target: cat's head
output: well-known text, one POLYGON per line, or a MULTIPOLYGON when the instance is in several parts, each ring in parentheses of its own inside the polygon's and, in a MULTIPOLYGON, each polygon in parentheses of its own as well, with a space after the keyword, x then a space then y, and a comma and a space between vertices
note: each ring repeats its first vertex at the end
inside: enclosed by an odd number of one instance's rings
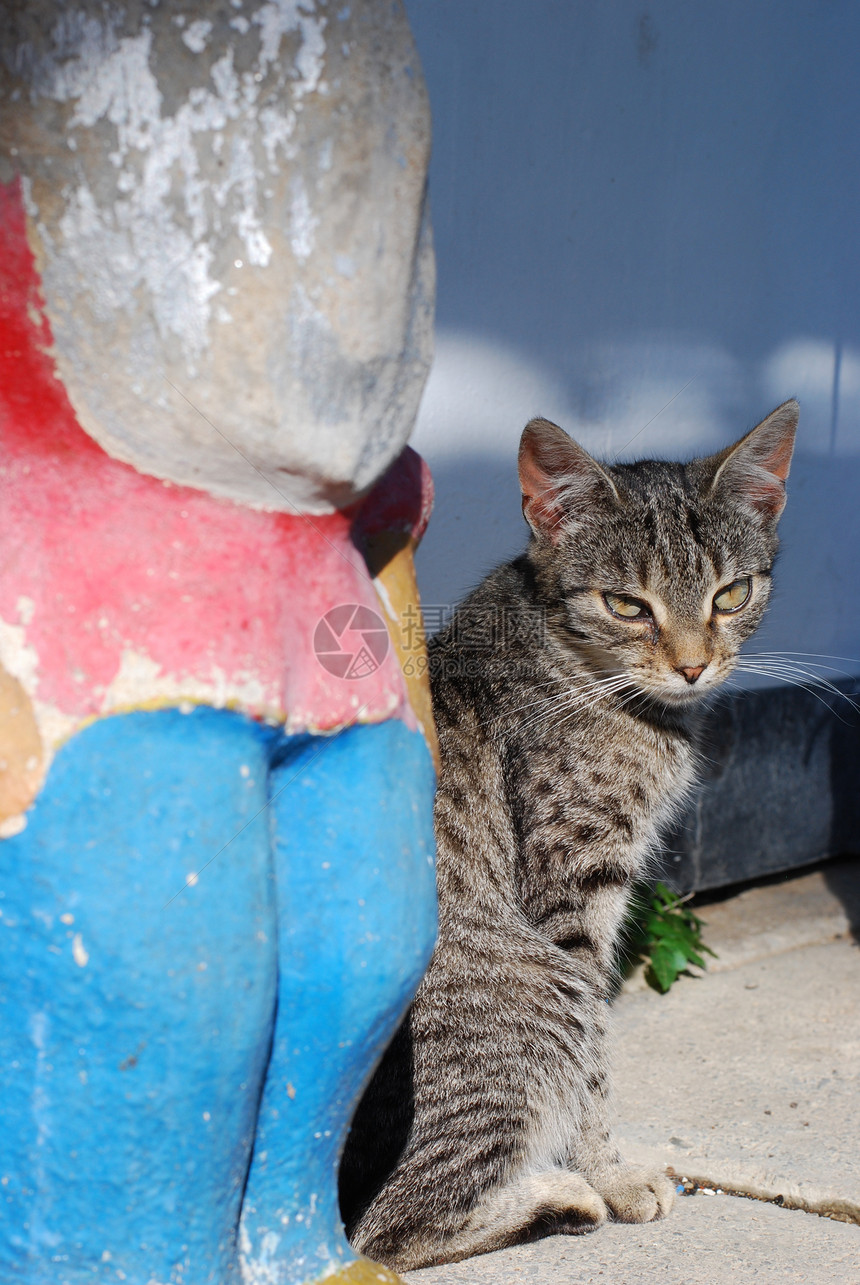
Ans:
POLYGON ((533 533, 529 554, 551 614, 554 639, 584 655, 598 672, 623 676, 637 689, 666 704, 681 705, 711 691, 732 672, 740 646, 759 625, 770 594, 772 568, 799 410, 796 400, 786 401, 738 442, 713 456, 683 464, 647 460, 625 465, 600 465, 559 427, 542 418, 530 421, 523 433, 518 460, 524 513, 533 533))

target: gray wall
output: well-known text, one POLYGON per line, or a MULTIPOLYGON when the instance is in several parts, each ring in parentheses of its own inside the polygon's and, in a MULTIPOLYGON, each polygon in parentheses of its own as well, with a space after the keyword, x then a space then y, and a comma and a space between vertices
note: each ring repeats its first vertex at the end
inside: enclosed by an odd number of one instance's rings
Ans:
POLYGON ((783 528, 784 549, 775 602, 760 646, 860 657, 860 58, 860 6, 853 0, 663 0, 649 5, 610 0, 406 0, 429 87, 435 123, 431 189, 438 261, 437 355, 413 442, 431 463, 437 483, 437 510, 418 560, 423 596, 429 605, 454 601, 490 567, 525 543, 513 461, 521 427, 536 412, 555 418, 597 454, 688 456, 732 441, 788 395, 802 401, 801 433, 783 528))

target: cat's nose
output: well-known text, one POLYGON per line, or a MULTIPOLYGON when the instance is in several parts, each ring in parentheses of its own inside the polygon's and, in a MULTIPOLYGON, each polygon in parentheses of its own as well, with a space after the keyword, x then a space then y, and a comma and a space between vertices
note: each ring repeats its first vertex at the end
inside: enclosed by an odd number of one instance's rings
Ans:
POLYGON ((687 682, 691 685, 695 683, 701 675, 707 666, 705 663, 700 665, 680 666, 677 667, 678 671, 683 675, 687 682))

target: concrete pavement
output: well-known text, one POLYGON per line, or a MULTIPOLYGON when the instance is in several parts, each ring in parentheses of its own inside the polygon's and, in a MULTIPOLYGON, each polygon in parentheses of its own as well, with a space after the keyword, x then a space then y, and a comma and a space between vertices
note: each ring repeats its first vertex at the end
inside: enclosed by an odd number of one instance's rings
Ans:
POLYGON ((614 1285, 856 1285, 860 1280, 860 1228, 752 1200, 699 1194, 679 1201, 667 1220, 640 1226, 608 1225, 594 1233, 575 1237, 557 1236, 456 1264, 409 1273, 405 1279, 413 1285, 614 1285))

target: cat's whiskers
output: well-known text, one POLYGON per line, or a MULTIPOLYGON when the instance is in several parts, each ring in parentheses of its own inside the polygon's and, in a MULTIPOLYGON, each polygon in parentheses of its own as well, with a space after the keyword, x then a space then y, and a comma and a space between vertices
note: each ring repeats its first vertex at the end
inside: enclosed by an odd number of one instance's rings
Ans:
POLYGON ((754 657, 801 657, 810 659, 815 658, 819 660, 836 660, 855 665, 860 665, 860 657, 847 657, 822 653, 812 653, 799 651, 773 650, 774 651, 744 652, 743 655, 754 657))
POLYGON ((590 711, 597 705, 600 698, 594 695, 588 702, 581 702, 572 706, 567 706, 560 711, 554 711, 552 715, 546 715, 522 726, 522 731, 534 734, 545 728, 550 726, 558 728, 562 727, 572 719, 590 711))
MULTIPOLYGON (((795 660, 779 651, 747 651, 739 659, 762 660, 766 663, 777 662, 781 664, 793 664, 800 667, 800 660, 795 660)), ((839 668, 836 664, 825 664, 819 660, 803 660, 802 665, 812 669, 819 669, 846 678, 851 677, 847 670, 839 668)))
POLYGON ((606 680, 598 680, 587 688, 570 694, 545 715, 542 713, 522 725, 522 730, 536 730, 543 724, 549 724, 551 715, 556 727, 561 727, 575 716, 592 709, 607 696, 616 696, 626 688, 634 689, 624 701, 616 702, 619 707, 634 695, 643 694, 627 675, 618 675, 606 680))
MULTIPOLYGON (((635 686, 632 691, 626 695, 623 699, 617 702, 617 707, 622 708, 630 704, 638 698, 643 705, 648 701, 652 699, 648 692, 635 686)), ((639 712, 635 710, 631 712, 639 712)))
MULTIPOLYGON (((614 675, 610 675, 590 681, 583 686, 578 687, 573 691, 553 692, 534 701, 518 706, 514 712, 519 713, 530 708, 566 699, 573 694, 581 693, 589 688, 606 682, 610 679, 620 676, 614 675)), ((552 680, 553 685, 562 686, 564 682, 560 677, 552 680)))
MULTIPOLYGON (((583 684, 587 685, 593 682, 601 683, 624 675, 618 672, 601 672, 591 669, 584 673, 571 673, 558 670, 554 670, 551 677, 539 680, 528 678, 528 686, 535 691, 542 688, 552 687, 556 688, 556 692, 551 692, 548 696, 539 698, 539 700, 554 700, 560 691, 563 696, 568 694, 575 684, 580 691, 583 684)), ((519 708, 529 708, 527 704, 519 708)))
MULTIPOLYGON (((823 705, 840 721, 845 723, 832 704, 819 692, 815 691, 815 684, 809 681, 786 675, 764 670, 749 669, 742 671, 752 673, 762 677, 770 678, 806 691, 823 705)), ((854 711, 858 712, 858 706, 842 693, 837 693, 849 703, 854 711)))
POLYGON ((807 691, 818 700, 838 718, 838 714, 831 704, 815 688, 822 688, 833 696, 845 701, 854 711, 860 713, 860 707, 852 698, 818 675, 808 673, 802 670, 794 672, 774 664, 745 663, 741 661, 736 668, 736 672, 743 672, 774 679, 797 687, 807 691))
MULTIPOLYGON (((763 651, 761 652, 744 652, 739 658, 740 663, 751 661, 757 664, 782 667, 794 672, 803 674, 811 680, 826 686, 829 681, 823 676, 813 671, 825 670, 832 674, 854 680, 856 676, 836 666, 823 663, 823 659, 832 660, 843 660, 848 663, 860 665, 860 660, 823 654, 781 651, 763 651), (799 656, 804 658, 803 665, 792 657, 799 656), (821 656, 821 660, 811 659, 816 656, 821 656)), ((846 695, 831 685, 833 691, 846 695)))
POLYGON ((591 709, 596 702, 591 705, 587 706, 583 709, 573 709, 568 711, 553 723, 553 729, 560 729, 564 727, 577 717, 591 709))
MULTIPOLYGON (((771 671, 776 674, 799 676, 810 682, 823 687, 835 695, 841 696, 850 701, 849 697, 833 684, 830 680, 795 662, 778 659, 751 659, 748 663, 771 671)), ((746 664, 746 658, 741 656, 738 668, 744 668, 746 664)))
POLYGON ((559 700, 548 710, 542 710, 520 725, 523 731, 536 729, 541 726, 547 725, 550 721, 568 717, 594 707, 600 701, 620 690, 626 684, 618 683, 611 686, 607 685, 590 690, 571 693, 559 700))
POLYGON ((614 706, 616 710, 621 709, 638 699, 644 704, 654 699, 653 695, 638 684, 631 678, 626 685, 631 689, 620 699, 617 698, 625 691, 623 687, 612 693, 616 698, 614 702, 614 706))
POLYGON ((845 701, 854 708, 859 709, 854 699, 855 693, 850 694, 837 687, 834 682, 815 670, 826 669, 837 678, 852 679, 856 677, 834 667, 814 662, 807 662, 811 669, 777 655, 773 656, 753 654, 748 662, 746 657, 742 657, 739 668, 753 672, 749 665, 756 664, 772 676, 787 681, 791 678, 801 678, 807 685, 820 687, 845 701))
POLYGON ((773 659, 739 657, 736 669, 758 669, 776 673, 785 673, 802 676, 804 678, 817 683, 828 684, 829 679, 805 667, 795 663, 783 660, 773 659))
MULTIPOLYGON (((534 707, 551 704, 555 710, 561 705, 565 705, 570 701, 588 694, 596 689, 608 690, 618 683, 624 684, 629 681, 628 676, 611 674, 587 681, 560 693, 552 693, 537 700, 517 707, 513 710, 505 713, 519 713, 534 707)), ((555 680, 559 683, 563 680, 555 680)))

